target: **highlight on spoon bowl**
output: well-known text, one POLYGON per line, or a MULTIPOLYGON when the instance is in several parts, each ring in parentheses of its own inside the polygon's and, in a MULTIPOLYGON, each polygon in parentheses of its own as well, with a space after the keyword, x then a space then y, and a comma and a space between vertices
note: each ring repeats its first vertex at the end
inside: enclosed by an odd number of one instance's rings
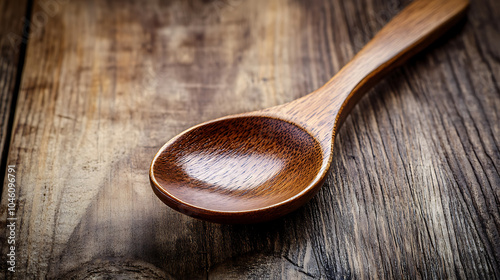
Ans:
POLYGON ((367 91, 390 71, 427 46, 461 19, 469 4, 468 0, 415 0, 397 15, 345 66, 323 86, 312 93, 289 103, 260 111, 226 117, 199 125, 185 131, 165 144, 155 156, 150 168, 150 179, 154 192, 164 203, 181 212, 194 217, 214 222, 227 223, 254 223, 275 219, 296 209, 308 201, 316 192, 322 184, 332 160, 332 149, 335 135, 351 110, 367 91))
POLYGON ((250 116, 243 116, 212 121, 189 129, 167 143, 157 154, 152 162, 150 177, 155 193, 168 205, 179 211, 207 220, 226 223, 259 222, 274 218, 276 214, 285 214, 293 210, 293 200, 298 200, 297 208, 302 202, 304 192, 311 191, 321 178, 317 178, 323 161, 321 147, 317 140, 302 128, 285 121, 268 117, 250 116))

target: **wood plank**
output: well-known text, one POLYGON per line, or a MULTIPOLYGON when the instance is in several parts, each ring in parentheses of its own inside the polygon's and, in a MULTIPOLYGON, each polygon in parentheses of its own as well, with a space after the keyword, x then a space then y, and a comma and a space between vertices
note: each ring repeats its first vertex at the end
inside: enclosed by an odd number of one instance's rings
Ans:
MULTIPOLYGON (((356 0, 272 1, 105 1, 60 1, 29 43, 8 162, 16 165, 18 196, 16 239, 17 274, 7 273, 6 253, 0 259, 3 276, 8 279, 41 278, 77 279, 113 277, 213 279, 292 278, 500 278, 499 214, 500 60, 500 6, 496 0, 473 1, 466 23, 386 79, 358 104, 336 138, 331 172, 325 185, 310 203, 282 219, 258 225, 219 225, 195 220, 165 207, 151 191, 147 177, 149 164, 155 152, 166 140, 192 125, 224 115, 264 108, 290 101, 322 85, 348 61, 407 1, 356 0)), ((0 236, 6 236, 6 202, 3 194, 0 236)), ((35 0, 33 14, 44 10, 35 0)))
MULTIPOLYGON (((6 161, 10 131, 9 123, 12 115, 12 109, 14 105, 16 90, 16 83, 18 76, 18 70, 20 66, 20 57, 24 55, 22 49, 23 42, 27 36, 25 35, 24 22, 27 6, 27 0, 13 1, 2 0, 0 3, 0 154, 2 174, 5 168, 4 164, 6 161)), ((3 174, 0 177, 3 183, 3 174)))

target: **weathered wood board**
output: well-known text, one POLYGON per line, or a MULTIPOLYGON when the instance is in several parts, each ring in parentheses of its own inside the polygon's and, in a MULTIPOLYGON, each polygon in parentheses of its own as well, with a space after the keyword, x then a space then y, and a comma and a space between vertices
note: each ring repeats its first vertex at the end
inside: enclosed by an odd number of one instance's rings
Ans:
POLYGON ((473 0, 466 21, 370 91, 352 112, 337 137, 330 176, 317 196, 301 209, 277 221, 254 225, 220 225, 199 221, 173 211, 160 202, 150 189, 147 172, 154 153, 171 137, 197 123, 230 114, 260 109, 290 101, 319 87, 340 69, 381 27, 410 1, 273 0, 153 1, 52 1, 49 8, 34 0, 32 16, 43 22, 30 33, 7 163, 16 166, 16 273, 7 272, 7 198, 5 188, 2 196, 0 232, 2 276, 7 279, 69 279, 104 278, 243 279, 444 278, 487 279, 500 278, 500 89, 500 3, 496 0, 473 0))
MULTIPOLYGON (((15 96, 19 89, 15 87, 19 85, 18 78, 18 74, 22 68, 20 57, 24 58, 23 45, 26 41, 26 35, 28 30, 25 30, 25 24, 27 9, 27 0, 14 1, 2 0, 0 3, 0 159, 2 159, 0 166, 1 169, 0 174, 3 174, 5 160, 7 156, 8 145, 12 122, 13 109, 15 105, 15 96)), ((2 181, 3 183, 3 175, 0 175, 2 181)))

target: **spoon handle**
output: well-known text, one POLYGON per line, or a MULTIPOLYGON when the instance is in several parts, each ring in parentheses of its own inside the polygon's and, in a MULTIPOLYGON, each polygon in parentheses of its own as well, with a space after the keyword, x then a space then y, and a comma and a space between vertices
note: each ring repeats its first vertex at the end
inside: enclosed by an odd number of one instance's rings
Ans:
POLYGON ((364 94, 368 90, 392 69, 402 64, 412 56, 422 50, 439 37, 446 31, 459 21, 464 14, 469 4, 469 0, 416 0, 409 5, 397 15, 384 27, 376 35, 342 70, 319 90, 328 94, 337 93, 345 96, 338 96, 335 100, 345 100, 338 109, 336 127, 339 128, 351 110, 364 94), (344 89, 339 91, 339 85, 343 85, 344 89))
POLYGON ((469 4, 469 0, 415 0, 398 14, 386 25, 376 35, 357 55, 323 86, 310 94, 279 107, 279 111, 270 109, 274 112, 278 111, 281 117, 300 124, 306 128, 323 142, 331 145, 330 140, 338 130, 351 110, 367 91, 381 79, 389 71, 405 62, 409 58, 426 47, 461 19, 469 4))

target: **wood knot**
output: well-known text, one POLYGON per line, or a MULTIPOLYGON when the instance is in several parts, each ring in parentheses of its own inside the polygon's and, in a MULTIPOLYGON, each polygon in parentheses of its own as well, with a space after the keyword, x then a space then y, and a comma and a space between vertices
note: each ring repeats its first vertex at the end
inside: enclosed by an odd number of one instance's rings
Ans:
POLYGON ((142 261, 134 260, 104 259, 97 259, 90 262, 86 263, 64 275, 58 277, 57 279, 137 279, 174 279, 173 277, 159 268, 151 264, 142 261))

